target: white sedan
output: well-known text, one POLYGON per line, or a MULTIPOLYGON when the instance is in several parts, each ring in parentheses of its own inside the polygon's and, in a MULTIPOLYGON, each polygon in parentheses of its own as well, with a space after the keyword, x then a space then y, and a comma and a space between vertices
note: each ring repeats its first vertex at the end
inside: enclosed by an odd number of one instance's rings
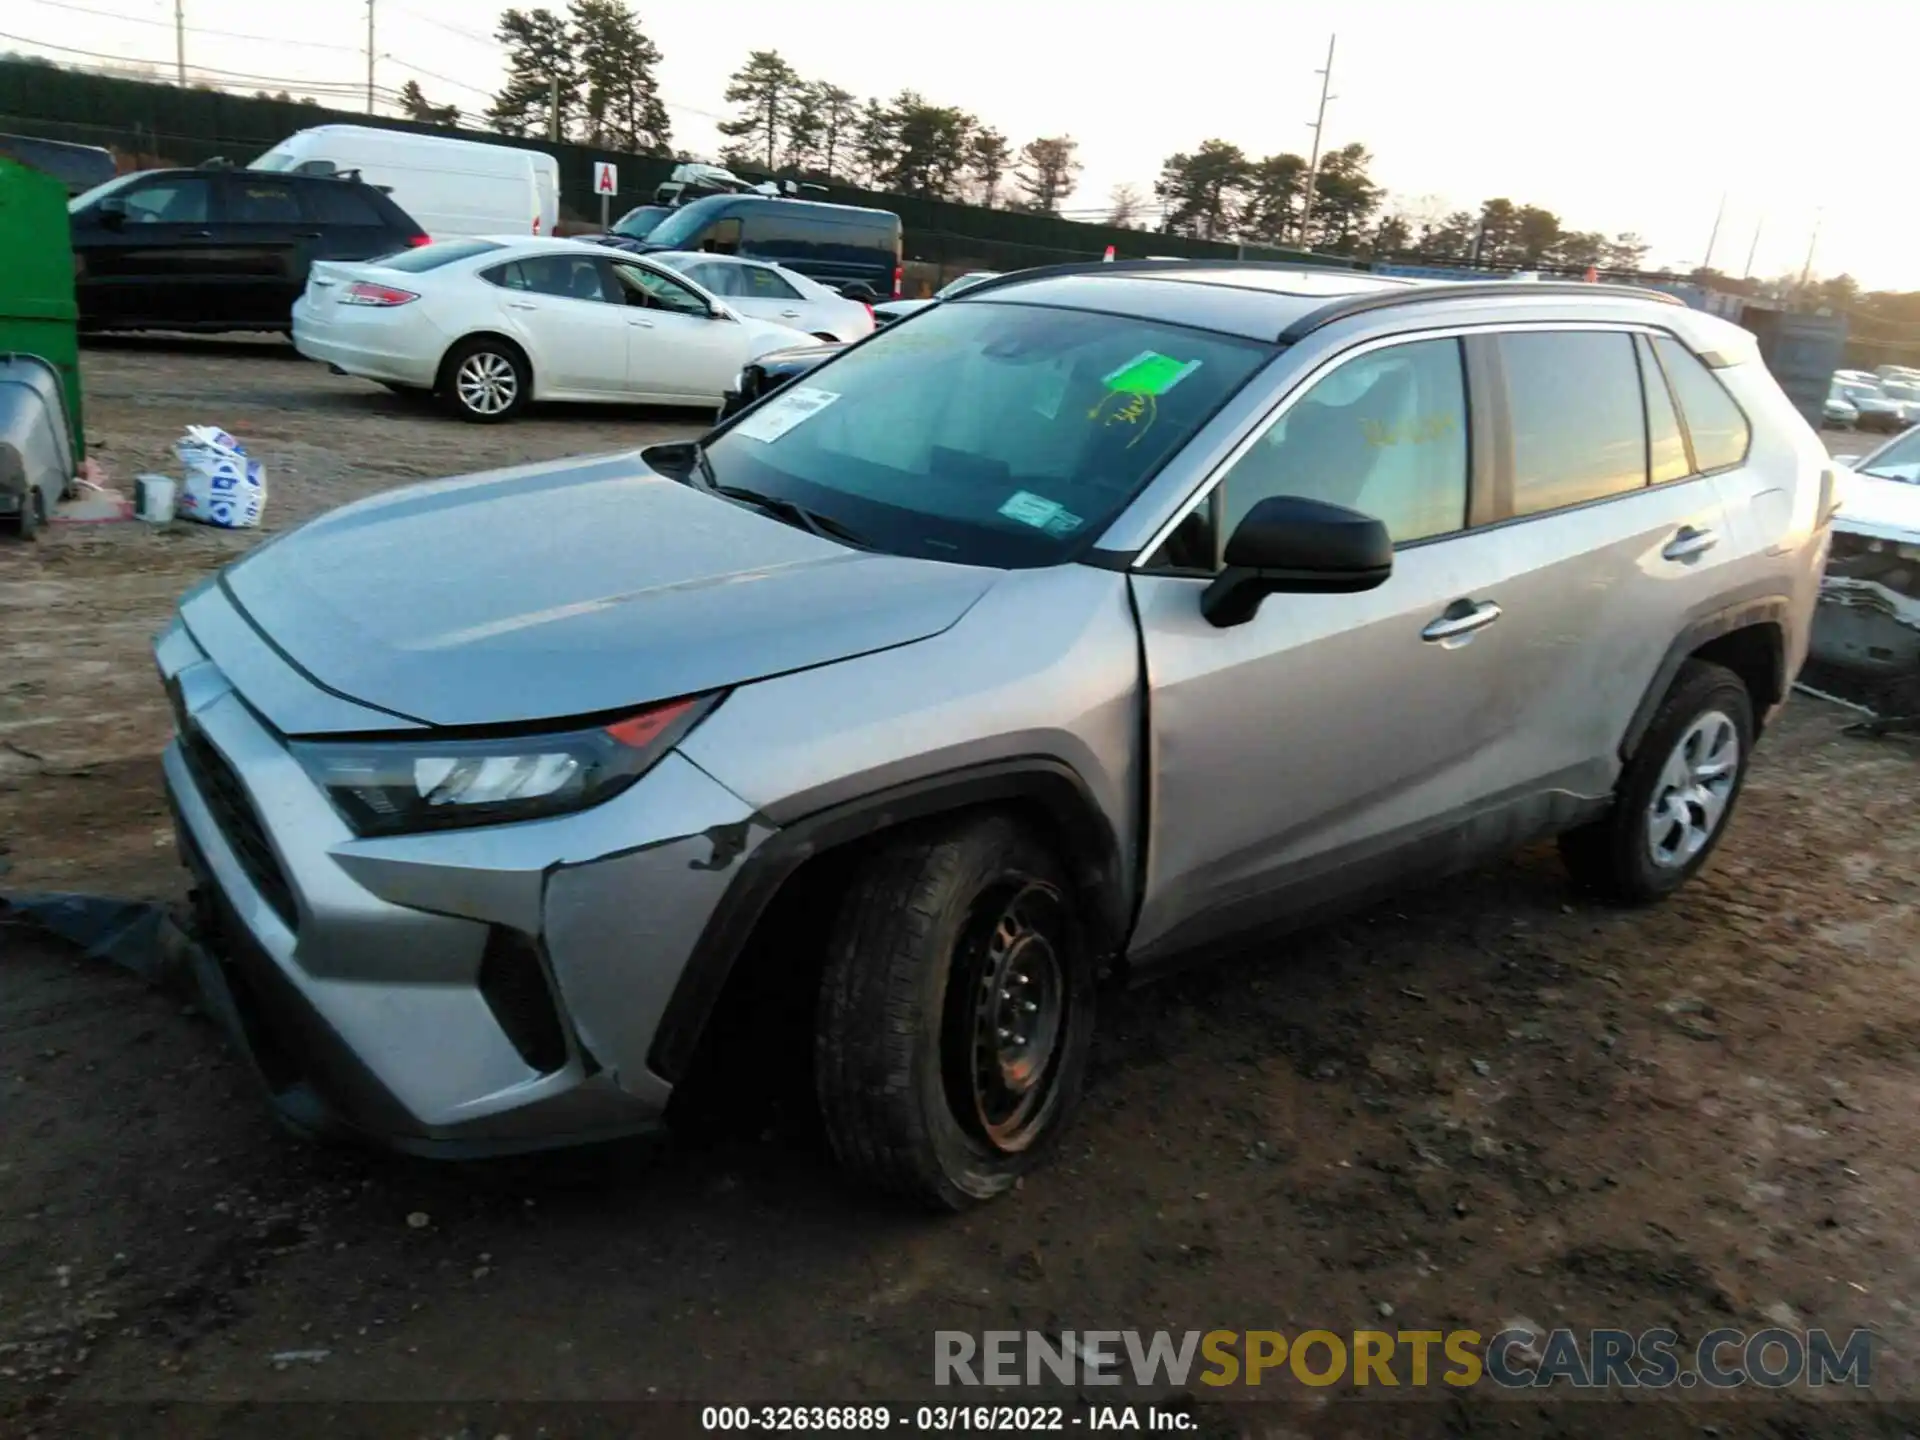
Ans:
POLYGON ((677 270, 746 316, 788 325, 827 341, 854 342, 872 332, 876 323, 871 305, 842 296, 819 282, 775 264, 739 257, 700 252, 661 251, 649 253, 645 258, 677 270))
POLYGON ((293 343, 303 355, 398 390, 431 391, 462 419, 485 423, 510 419, 532 400, 619 402, 714 407, 742 366, 761 355, 803 342, 802 331, 749 317, 663 265, 582 242, 522 238, 445 240, 369 262, 317 262, 293 313, 293 343))

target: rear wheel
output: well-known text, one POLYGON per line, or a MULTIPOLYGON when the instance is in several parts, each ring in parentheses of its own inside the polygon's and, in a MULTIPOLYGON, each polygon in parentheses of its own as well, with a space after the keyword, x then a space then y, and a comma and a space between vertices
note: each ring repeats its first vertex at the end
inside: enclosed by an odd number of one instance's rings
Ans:
POLYGON ((1075 904, 1057 860, 1025 828, 1006 816, 985 815, 904 836, 874 857, 853 881, 830 943, 817 1022, 816 1081, 825 1127, 840 1162, 877 1186, 936 1207, 961 1209, 1007 1191, 1059 1135, 1082 1086, 1093 1027, 1094 971, 1075 904))
POLYGON ((1732 671, 1711 662, 1690 659, 1682 668, 1621 777, 1614 806, 1604 817, 1560 837, 1561 854, 1574 881, 1611 899, 1630 904, 1647 904, 1671 894, 1703 867, 1724 834, 1747 771, 1754 733, 1752 702, 1744 683, 1732 671))
POLYGON ((459 418, 476 423, 498 423, 516 416, 527 404, 531 387, 531 370, 518 348, 507 341, 483 336, 465 341, 451 349, 442 366, 438 391, 443 402, 459 418))

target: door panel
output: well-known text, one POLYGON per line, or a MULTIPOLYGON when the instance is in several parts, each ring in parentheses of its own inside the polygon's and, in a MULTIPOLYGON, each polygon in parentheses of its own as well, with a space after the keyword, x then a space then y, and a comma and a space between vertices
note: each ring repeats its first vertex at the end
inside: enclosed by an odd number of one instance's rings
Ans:
POLYGON ((1352 595, 1275 595, 1244 625, 1218 629, 1200 616, 1201 578, 1136 575, 1133 582, 1144 642, 1149 700, 1150 843, 1143 906, 1133 943, 1139 953, 1184 947, 1360 889, 1389 876, 1407 847, 1420 837, 1437 835, 1513 784, 1511 761, 1494 746, 1513 698, 1506 680, 1520 646, 1508 616, 1450 641, 1423 640, 1423 631, 1461 603, 1504 602, 1492 580, 1498 537, 1467 533, 1397 552, 1393 577, 1375 591, 1352 595))
POLYGON ((506 267, 507 276, 500 299, 506 321, 525 340, 534 365, 536 393, 543 397, 556 394, 616 398, 626 392, 628 309, 610 298, 601 260, 568 254, 528 257, 506 267))
POLYGON ((631 393, 680 397, 716 404, 746 358, 739 322, 712 314, 707 302, 676 276, 648 265, 606 262, 611 282, 628 298, 627 387, 631 393))
POLYGON ((93 221, 89 228, 85 276, 81 283, 81 303, 89 320, 104 323, 190 323, 206 317, 205 290, 217 281, 218 267, 212 244, 215 199, 212 179, 202 175, 169 175, 129 186, 117 194, 126 206, 125 218, 115 226, 93 221))
POLYGON ((304 285, 308 251, 319 229, 303 212, 296 183, 283 179, 237 171, 222 177, 224 208, 213 242, 218 254, 219 283, 210 298, 224 318, 241 323, 285 325, 291 322, 291 308, 304 285))

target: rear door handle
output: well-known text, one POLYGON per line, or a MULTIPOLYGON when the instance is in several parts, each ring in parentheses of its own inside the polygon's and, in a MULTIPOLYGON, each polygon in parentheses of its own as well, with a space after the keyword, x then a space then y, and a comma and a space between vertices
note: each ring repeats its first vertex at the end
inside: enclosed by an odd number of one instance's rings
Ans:
POLYGON ((650 320, 636 317, 629 320, 630 326, 637 328, 655 328, 654 322, 650 320))
POLYGON ((801 311, 789 309, 779 312, 782 318, 800 318, 801 311))
POLYGON ((1704 553, 1714 547, 1718 542, 1717 536, 1711 529, 1698 529, 1688 526, 1682 528, 1662 551, 1663 558, 1674 561, 1685 560, 1704 553))
POLYGON ((538 305, 532 302, 520 301, 507 301, 508 308, 513 308, 518 310, 529 311, 538 310, 538 305))
POLYGON ((1420 635, 1424 641, 1443 644, 1462 639, 1498 620, 1503 613, 1500 606, 1493 602, 1475 602, 1463 600, 1456 602, 1423 629, 1420 635))

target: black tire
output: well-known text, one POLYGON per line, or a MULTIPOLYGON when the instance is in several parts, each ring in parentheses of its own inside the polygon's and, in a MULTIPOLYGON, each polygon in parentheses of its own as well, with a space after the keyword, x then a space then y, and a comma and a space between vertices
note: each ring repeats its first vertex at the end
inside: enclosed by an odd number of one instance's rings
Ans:
POLYGON ((1062 1131, 1083 1083, 1093 1028, 1094 968, 1070 889, 1058 861, 1027 829, 1006 815, 986 814, 907 833, 870 858, 852 880, 830 940, 819 1005, 815 1050, 816 1084, 825 1130, 841 1163, 875 1186, 932 1207, 960 1210, 1003 1193, 1044 1154, 1062 1131), (997 1021, 1021 1013, 1033 1028, 1010 1037, 997 1021), (992 1066, 980 1062, 1001 1039, 992 1066))
MULTIPOLYGON (((1744 683, 1732 670, 1695 658, 1684 663, 1622 775, 1609 813, 1560 837, 1561 856, 1576 884, 1618 904, 1651 904, 1679 888, 1705 865, 1729 827, 1750 763, 1754 737, 1753 703, 1744 683), (1690 741, 1697 722, 1717 714, 1729 722, 1738 748, 1719 811, 1698 847, 1682 843, 1708 811, 1671 785, 1666 772, 1684 738, 1690 741), (1663 816, 1686 816, 1690 826, 1676 820, 1661 826, 1662 839, 1655 839, 1654 808, 1661 801, 1663 816)), ((1711 741, 1702 737, 1701 759, 1711 758, 1711 741)))
POLYGON ((44 492, 37 485, 29 485, 22 497, 20 507, 11 520, 11 527, 20 540, 30 542, 35 540, 42 525, 46 519, 46 500, 44 492))
POLYGON ((532 387, 531 369, 523 353, 511 342, 489 336, 477 336, 461 342, 450 349, 441 366, 435 393, 452 414, 471 423, 488 424, 502 423, 520 414, 527 405, 532 387), (503 385, 511 377, 511 398, 499 409, 476 408, 462 388, 462 371, 473 362, 482 361, 482 357, 490 357, 503 385))

